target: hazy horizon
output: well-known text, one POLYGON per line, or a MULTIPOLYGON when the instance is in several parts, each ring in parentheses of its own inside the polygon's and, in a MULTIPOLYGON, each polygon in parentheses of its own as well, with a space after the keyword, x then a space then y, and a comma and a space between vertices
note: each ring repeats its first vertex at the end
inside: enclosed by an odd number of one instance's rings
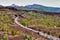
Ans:
POLYGON ((9 6, 9 5, 14 4, 21 6, 29 5, 36 4, 47 6, 54 7, 60 7, 60 0, 0 0, 0 5, 9 6))

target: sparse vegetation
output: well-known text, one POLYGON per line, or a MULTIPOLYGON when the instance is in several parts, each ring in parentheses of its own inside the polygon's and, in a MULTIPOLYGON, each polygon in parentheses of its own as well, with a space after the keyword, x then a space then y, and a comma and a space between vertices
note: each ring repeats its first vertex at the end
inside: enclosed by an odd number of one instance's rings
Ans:
MULTIPOLYGON (((9 36, 13 36, 14 37, 15 35, 20 35, 20 28, 19 31, 16 31, 17 28, 17 25, 14 23, 14 18, 15 16, 14 15, 18 15, 22 13, 24 13, 24 15, 23 14, 24 18, 21 18, 19 20, 21 22, 21 24, 23 24, 24 26, 27 26, 27 27, 33 27, 33 26, 36 26, 37 27, 36 30, 38 30, 38 31, 43 31, 45 33, 49 34, 49 35, 53 34, 54 35, 53 31, 50 32, 50 31, 47 30, 47 31, 44 31, 39 28, 39 26, 46 27, 47 29, 48 27, 52 27, 53 28, 55 27, 56 28, 56 27, 60 27, 60 16, 49 16, 49 15, 44 15, 44 14, 41 14, 39 13, 38 14, 34 12, 26 12, 26 11, 13 11, 8 9, 4 9, 4 11, 0 11, 0 31, 1 31, 1 34, 3 37, 4 40, 9 40, 9 38, 8 38, 9 36), (15 26, 16 26, 16 29, 15 29, 15 26), (7 34, 7 35, 4 35, 4 34, 7 34), (12 27, 11 27, 12 26, 12 27), (14 26, 14 27, 13 26, 14 26), (12 29, 11 29, 12 28, 12 29), (4 36, 3 36, 4 35, 4 36)), ((24 40, 28 39, 27 40, 33 40, 33 37, 31 35, 24 35, 24 40)), ((0 37, 0 40, 2 40, 2 37, 0 37)), ((57 36, 60 38, 60 35, 57 36)), ((56 35, 58 34, 58 33, 56 35)), ((23 34, 23 33, 22 33, 23 34)))
POLYGON ((54 26, 59 27, 60 26, 60 23, 59 23, 60 22, 60 16, 48 16, 48 15, 44 15, 44 14, 37 14, 37 13, 33 13, 33 12, 26 13, 25 18, 21 18, 20 21, 23 25, 28 26, 32 25, 33 26, 33 25, 42 25, 46 27, 54 27, 54 26), (26 18, 26 19, 25 19, 26 18))
POLYGON ((46 15, 38 13, 31 12, 27 12, 26 11, 25 16, 24 18, 20 18, 19 20, 22 25, 29 27, 33 27, 37 30, 39 31, 43 31, 43 32, 48 34, 51 35, 57 35, 59 33, 55 34, 51 31, 48 31, 49 29, 45 31, 43 30, 39 30, 41 29, 37 26, 43 26, 41 27, 50 28, 48 27, 52 28, 52 30, 55 28, 60 27, 60 16, 54 15, 55 16, 50 15, 46 15), (37 28, 35 28, 36 25, 37 28))

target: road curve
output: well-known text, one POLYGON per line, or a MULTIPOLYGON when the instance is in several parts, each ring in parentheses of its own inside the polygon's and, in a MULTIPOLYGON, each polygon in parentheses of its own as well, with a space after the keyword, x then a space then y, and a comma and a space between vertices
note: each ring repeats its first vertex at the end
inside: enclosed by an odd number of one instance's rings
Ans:
POLYGON ((60 38, 57 38, 47 34, 45 34, 42 32, 37 31, 30 28, 26 27, 21 24, 20 25, 20 21, 19 23, 18 20, 19 16, 17 16, 14 20, 15 23, 24 29, 31 31, 38 34, 39 35, 44 37, 50 40, 60 40, 60 38))

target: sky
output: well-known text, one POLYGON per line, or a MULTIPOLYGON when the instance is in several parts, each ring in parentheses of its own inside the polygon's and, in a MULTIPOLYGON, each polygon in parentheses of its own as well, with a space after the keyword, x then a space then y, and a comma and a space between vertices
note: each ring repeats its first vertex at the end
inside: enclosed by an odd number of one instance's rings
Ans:
POLYGON ((0 5, 9 6, 7 5, 15 4, 21 6, 30 5, 34 4, 38 4, 46 6, 56 7, 60 7, 60 0, 0 0, 0 5))

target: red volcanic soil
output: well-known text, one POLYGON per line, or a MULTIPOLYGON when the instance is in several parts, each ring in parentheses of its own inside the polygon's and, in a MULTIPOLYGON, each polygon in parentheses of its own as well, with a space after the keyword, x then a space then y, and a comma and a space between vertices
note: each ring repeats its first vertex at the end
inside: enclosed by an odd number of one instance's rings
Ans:
POLYGON ((21 32, 21 35, 16 37, 11 37, 8 39, 13 40, 23 40, 24 36, 24 34, 31 35, 33 35, 31 36, 38 40, 41 40, 39 39, 44 40, 49 40, 45 38, 41 36, 40 36, 37 34, 30 31, 24 29, 19 26, 11 26, 9 27, 17 31, 19 31, 21 32))
POLYGON ((30 26, 29 28, 36 30, 37 30, 38 27, 39 29, 39 30, 45 33, 46 31, 46 33, 49 32, 50 32, 52 36, 54 36, 58 37, 58 36, 60 33, 60 27, 53 28, 49 27, 37 26, 30 26))

